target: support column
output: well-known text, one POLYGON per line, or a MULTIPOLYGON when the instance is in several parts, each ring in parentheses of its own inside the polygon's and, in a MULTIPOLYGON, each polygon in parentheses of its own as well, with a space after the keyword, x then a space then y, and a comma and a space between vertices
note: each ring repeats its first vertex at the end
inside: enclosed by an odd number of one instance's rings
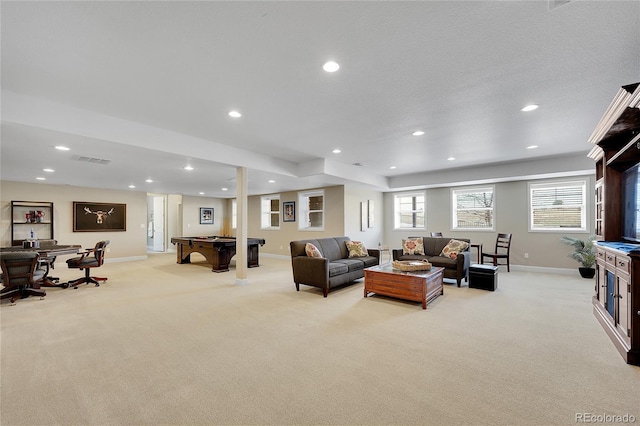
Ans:
POLYGON ((244 167, 237 167, 237 188, 236 192, 237 214, 236 245, 236 284, 241 285, 248 284, 247 274, 248 268, 247 237, 247 228, 248 224, 247 215, 248 210, 247 206, 248 200, 247 196, 248 192, 248 170, 244 167))

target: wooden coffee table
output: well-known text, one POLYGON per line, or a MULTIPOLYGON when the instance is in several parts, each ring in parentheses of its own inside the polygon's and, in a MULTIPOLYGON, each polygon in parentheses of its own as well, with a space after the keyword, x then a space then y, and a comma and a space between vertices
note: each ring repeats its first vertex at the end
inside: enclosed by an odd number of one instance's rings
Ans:
POLYGON ((364 295, 365 299, 371 293, 393 297, 405 300, 422 302, 422 308, 427 309, 427 303, 443 293, 443 274, 444 268, 440 267, 433 267, 427 271, 418 271, 406 272, 393 269, 392 264, 386 264, 365 269, 364 286, 364 295))

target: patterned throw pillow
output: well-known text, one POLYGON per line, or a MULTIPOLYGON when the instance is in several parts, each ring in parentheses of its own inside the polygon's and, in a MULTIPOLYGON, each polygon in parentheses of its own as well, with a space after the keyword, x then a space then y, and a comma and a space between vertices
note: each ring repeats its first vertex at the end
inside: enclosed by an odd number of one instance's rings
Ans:
POLYGON ((361 257, 368 256, 368 252, 362 242, 358 241, 347 241, 346 244, 349 251, 349 258, 357 257, 361 257))
POLYGON ((425 254, 424 250, 424 246, 422 236, 417 238, 413 238, 403 239, 402 241, 403 255, 423 255, 425 254))
POLYGON ((451 239, 448 243, 443 249, 439 256, 441 256, 453 259, 457 258, 457 255, 461 252, 465 250, 469 247, 469 243, 459 240, 451 239))
POLYGON ((313 257, 322 258, 323 256, 321 252, 319 250, 314 244, 310 243, 306 243, 305 248, 306 255, 309 257, 313 257))

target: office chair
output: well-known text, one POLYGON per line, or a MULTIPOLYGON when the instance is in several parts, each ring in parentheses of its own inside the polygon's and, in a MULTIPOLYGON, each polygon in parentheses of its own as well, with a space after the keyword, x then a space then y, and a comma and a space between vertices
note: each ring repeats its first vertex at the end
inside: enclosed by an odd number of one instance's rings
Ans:
POLYGON ((38 268, 39 260, 39 256, 37 252, 28 251, 26 252, 0 252, 0 265, 2 272, 2 283, 4 287, 0 292, 0 299, 11 297, 12 306, 18 298, 25 298, 31 295, 38 296, 42 299, 46 296, 46 292, 39 287, 46 271, 38 268))
POLYGON ((495 251, 492 253, 488 253, 482 252, 481 259, 483 264, 485 257, 492 259, 493 266, 503 265, 507 265, 507 271, 510 272, 510 247, 512 236, 512 234, 500 233, 496 237, 495 251), (505 259, 507 263, 498 263, 498 259, 505 259))
POLYGON ((106 247, 109 243, 109 240, 104 241, 99 241, 93 249, 86 249, 79 257, 75 257, 66 261, 69 268, 73 268, 84 269, 85 273, 83 277, 68 282, 69 286, 73 286, 74 289, 77 289, 79 284, 83 284, 94 283, 96 287, 100 285, 99 282, 108 280, 107 278, 90 276, 90 269, 93 268, 101 267, 104 261, 106 247))

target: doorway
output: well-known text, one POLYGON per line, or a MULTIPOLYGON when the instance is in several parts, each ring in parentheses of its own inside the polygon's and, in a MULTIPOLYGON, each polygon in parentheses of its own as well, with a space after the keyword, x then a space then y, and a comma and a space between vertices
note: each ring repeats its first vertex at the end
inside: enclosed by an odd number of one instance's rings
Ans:
POLYGON ((147 229, 147 251, 154 252, 165 252, 166 248, 165 239, 165 219, 166 199, 166 195, 148 194, 147 197, 147 220, 148 224, 147 229))

